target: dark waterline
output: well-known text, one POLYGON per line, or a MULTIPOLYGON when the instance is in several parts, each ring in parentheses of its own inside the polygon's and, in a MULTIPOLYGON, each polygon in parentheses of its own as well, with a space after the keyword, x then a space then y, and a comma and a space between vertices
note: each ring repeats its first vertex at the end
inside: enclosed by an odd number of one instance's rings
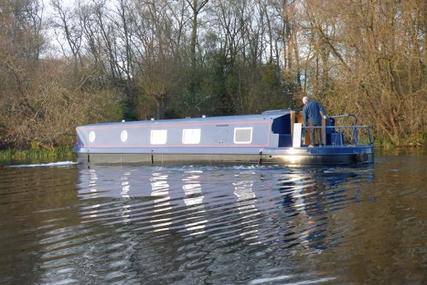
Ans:
POLYGON ((378 153, 375 165, 359 167, 297 168, 267 166, 169 166, 165 167, 133 166, 97 167, 90 169, 66 163, 0 169, 0 284, 247 284, 427 284, 427 156, 425 151, 404 151, 397 153, 378 153))

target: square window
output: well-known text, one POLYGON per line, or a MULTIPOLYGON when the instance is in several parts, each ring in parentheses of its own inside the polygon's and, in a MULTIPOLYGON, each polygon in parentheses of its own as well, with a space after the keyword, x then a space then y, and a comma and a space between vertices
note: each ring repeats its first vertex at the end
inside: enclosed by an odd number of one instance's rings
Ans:
POLYGON ((150 135, 150 144, 166 144, 167 140, 167 130, 151 130, 150 135))
POLYGON ((234 143, 237 144, 251 144, 252 140, 252 134, 253 128, 251 127, 246 127, 244 128, 234 128, 234 143))
POLYGON ((185 144, 198 144, 200 143, 201 133, 201 129, 183 129, 182 134, 182 143, 185 144))

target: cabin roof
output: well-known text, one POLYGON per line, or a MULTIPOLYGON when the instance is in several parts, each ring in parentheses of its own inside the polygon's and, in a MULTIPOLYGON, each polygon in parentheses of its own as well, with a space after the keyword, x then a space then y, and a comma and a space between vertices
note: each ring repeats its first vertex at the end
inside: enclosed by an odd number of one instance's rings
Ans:
POLYGON ((92 127, 101 125, 105 126, 112 125, 110 126, 125 125, 142 125, 151 124, 155 125, 179 123, 193 123, 212 122, 225 123, 233 121, 242 121, 240 122, 250 121, 273 120, 277 118, 290 113, 292 111, 289 109, 284 109, 280 110, 272 110, 266 111, 260 114, 242 115, 221 116, 205 117, 174 119, 150 120, 137 121, 119 122, 108 122, 89 124, 80 127, 92 127))

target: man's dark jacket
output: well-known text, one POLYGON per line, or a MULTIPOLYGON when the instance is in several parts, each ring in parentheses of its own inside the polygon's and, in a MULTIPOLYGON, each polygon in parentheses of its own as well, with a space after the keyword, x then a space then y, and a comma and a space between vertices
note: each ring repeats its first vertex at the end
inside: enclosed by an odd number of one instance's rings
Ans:
POLYGON ((321 123, 321 117, 322 119, 320 112, 322 112, 322 114, 326 115, 326 111, 325 110, 321 104, 314 100, 311 100, 305 104, 303 110, 304 125, 320 125, 321 123))

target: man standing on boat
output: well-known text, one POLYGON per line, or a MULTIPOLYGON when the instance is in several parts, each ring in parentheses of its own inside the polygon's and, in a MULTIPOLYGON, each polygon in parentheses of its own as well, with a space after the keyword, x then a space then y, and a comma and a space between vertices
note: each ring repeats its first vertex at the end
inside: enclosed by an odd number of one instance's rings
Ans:
MULTIPOLYGON (((312 100, 305 96, 302 100, 304 104, 303 113, 303 121, 305 127, 317 127, 321 126, 322 118, 326 116, 326 112, 323 106, 319 102, 312 100)), ((320 128, 310 128, 310 145, 315 145, 319 144, 320 138, 320 128)))

